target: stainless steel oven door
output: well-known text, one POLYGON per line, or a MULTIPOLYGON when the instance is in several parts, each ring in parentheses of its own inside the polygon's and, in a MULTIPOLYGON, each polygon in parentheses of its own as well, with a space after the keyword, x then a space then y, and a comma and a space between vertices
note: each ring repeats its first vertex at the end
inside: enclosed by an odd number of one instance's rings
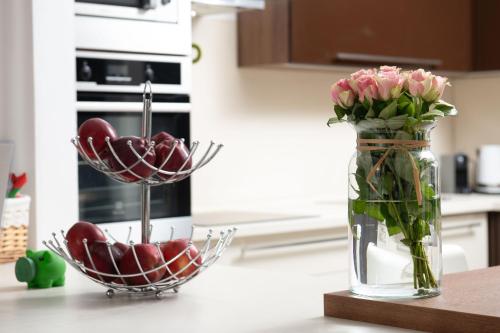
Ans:
MULTIPOLYGON (((125 184, 117 182, 98 172, 89 166, 80 158, 78 163, 79 201, 79 219, 99 224, 101 228, 108 229, 115 238, 125 241, 129 230, 128 226, 132 226, 132 238, 135 242, 140 240, 140 226, 141 206, 140 186, 135 184, 125 184)), ((180 182, 163 186, 153 187, 151 191, 151 222, 153 226, 152 241, 164 241, 169 239, 172 229, 175 237, 189 237, 191 230, 191 199, 190 178, 180 182)), ((95 117, 103 118, 114 126, 120 136, 139 135, 141 131, 141 104, 137 102, 84 102, 78 101, 78 126, 86 120, 95 117)), ((164 130, 179 138, 184 138, 188 143, 190 139, 189 126, 189 112, 175 109, 174 105, 167 103, 156 103, 153 115, 153 122, 152 129, 154 133, 164 130)))

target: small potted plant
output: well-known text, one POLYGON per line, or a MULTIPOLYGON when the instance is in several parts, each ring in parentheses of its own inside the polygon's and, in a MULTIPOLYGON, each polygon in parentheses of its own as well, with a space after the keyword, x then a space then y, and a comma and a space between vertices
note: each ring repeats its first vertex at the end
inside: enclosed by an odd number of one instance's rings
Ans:
POLYGON ((4 204, 0 227, 0 263, 11 262, 16 260, 20 257, 24 256, 27 248, 29 219, 30 197, 26 195, 22 195, 20 191, 27 182, 27 175, 24 173, 18 176, 12 173, 9 180, 9 188, 4 204))

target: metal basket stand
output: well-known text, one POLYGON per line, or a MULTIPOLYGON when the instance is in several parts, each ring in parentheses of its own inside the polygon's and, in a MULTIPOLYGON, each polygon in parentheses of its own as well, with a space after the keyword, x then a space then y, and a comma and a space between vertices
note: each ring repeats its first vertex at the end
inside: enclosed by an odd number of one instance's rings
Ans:
MULTIPOLYGON (((144 270, 141 265, 133 243, 130 239, 131 229, 129 229, 129 237, 125 243, 129 244, 139 271, 133 274, 120 274, 119 265, 113 258, 110 239, 116 241, 113 236, 106 231, 109 238, 107 243, 108 251, 113 267, 118 274, 112 274, 98 271, 93 261, 86 238, 83 242, 87 257, 91 267, 87 267, 80 261, 76 260, 70 255, 64 231, 61 230, 62 242, 55 233, 51 234, 53 239, 43 242, 44 245, 61 257, 69 264, 93 281, 108 288, 106 295, 111 298, 116 292, 120 292, 136 295, 155 295, 159 297, 165 292, 170 290, 176 292, 180 286, 192 279, 215 262, 230 244, 236 232, 236 227, 221 232, 217 242, 212 242, 213 232, 209 231, 196 257, 191 257, 191 253, 193 230, 187 247, 170 260, 166 261, 161 251, 159 241, 155 245, 163 263, 154 269, 144 270), (183 268, 175 272, 171 271, 171 264, 182 256, 186 256, 190 260, 183 268), (152 282, 148 275, 155 272, 164 270, 166 274, 158 281, 152 282), (126 280, 135 277, 142 277, 147 283, 139 285, 133 285, 127 284, 126 280)), ((88 137, 88 143, 96 159, 91 159, 82 147, 78 136, 71 140, 81 156, 91 167, 119 182, 140 184, 142 188, 141 211, 141 243, 149 244, 152 231, 152 227, 150 223, 150 187, 163 185, 180 181, 188 177, 195 171, 209 163, 224 145, 212 142, 197 162, 186 168, 199 147, 198 140, 192 143, 188 157, 177 171, 162 170, 172 156, 175 149, 183 140, 176 139, 168 155, 162 163, 157 167, 147 162, 145 158, 155 148, 155 142, 151 141, 152 109, 153 96, 151 84, 148 80, 145 84, 143 95, 142 136, 148 143, 145 153, 141 154, 134 148, 131 141, 126 142, 137 161, 128 166, 122 161, 114 149, 110 137, 105 138, 108 150, 122 168, 114 171, 99 155, 93 144, 93 137, 88 137), (145 178, 132 170, 141 163, 151 170, 151 174, 145 178), (124 174, 133 175, 133 180, 123 177, 124 174)), ((170 235, 172 241, 174 231, 173 226, 170 235)))

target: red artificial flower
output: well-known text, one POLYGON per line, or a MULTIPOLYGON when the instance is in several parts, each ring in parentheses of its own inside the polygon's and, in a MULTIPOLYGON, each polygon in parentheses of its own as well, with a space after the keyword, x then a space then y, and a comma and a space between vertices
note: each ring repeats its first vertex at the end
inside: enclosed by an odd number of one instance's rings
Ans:
POLYGON ((11 173, 12 189, 19 189, 23 187, 27 182, 27 174, 25 173, 20 174, 22 175, 17 176, 16 177, 14 173, 11 173))

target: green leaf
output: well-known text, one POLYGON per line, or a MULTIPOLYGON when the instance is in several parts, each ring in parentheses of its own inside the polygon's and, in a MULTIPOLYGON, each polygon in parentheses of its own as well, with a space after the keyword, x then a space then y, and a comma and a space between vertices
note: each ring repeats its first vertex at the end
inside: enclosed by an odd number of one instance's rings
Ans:
POLYGON ((336 114, 338 119, 342 119, 345 115, 346 114, 346 110, 338 105, 335 105, 334 108, 334 110, 336 114))
POLYGON ((367 207, 366 212, 368 216, 380 222, 384 221, 384 217, 381 212, 380 209, 380 205, 376 203, 369 203, 367 207))
POLYGON ((397 217, 392 215, 389 209, 389 207, 387 203, 382 203, 380 209, 381 212, 384 217, 387 229, 390 236, 392 236, 402 232, 400 227, 397 222, 397 217))
POLYGON ((359 189, 359 194, 360 198, 367 199, 369 198, 369 194, 370 192, 369 186, 366 181, 366 175, 362 169, 358 168, 355 174, 356 181, 359 189))
POLYGON ((360 215, 365 213, 366 207, 366 201, 358 199, 352 201, 352 205, 353 211, 354 213, 360 215))
POLYGON ((415 114, 415 105, 412 103, 408 104, 408 105, 405 110, 406 114, 410 117, 413 117, 415 114))
POLYGON ((434 119, 436 117, 443 117, 446 115, 443 112, 435 109, 435 110, 430 111, 423 114, 422 113, 422 118, 425 119, 434 119))
POLYGON ((362 151, 364 152, 358 152, 357 159, 356 157, 356 162, 358 169, 361 168, 363 172, 363 176, 366 176, 369 172, 373 166, 373 162, 371 153, 367 151, 362 151))
POLYGON ((396 117, 391 117, 390 119, 386 120, 386 124, 390 129, 395 130, 402 128, 406 123, 406 121, 408 117, 405 113, 404 115, 394 116, 396 117))
POLYGON ((398 109, 400 110, 404 110, 408 105, 412 103, 412 100, 405 94, 403 94, 399 97, 398 102, 398 109))
POLYGON ((407 208, 407 212, 406 213, 410 218, 415 219, 419 216, 421 215, 421 209, 419 206, 417 201, 407 201, 405 204, 405 208, 407 208))
POLYGON ((386 107, 388 103, 386 101, 374 100, 373 103, 372 109, 373 109, 376 116, 378 117, 381 111, 386 107))
POLYGON ((405 131, 397 131, 394 138, 398 140, 411 140, 412 138, 410 134, 405 131))
POLYGON ((367 110, 370 109, 370 104, 369 100, 365 98, 363 102, 362 103, 363 107, 367 110))
POLYGON ((356 103, 353 108, 352 114, 357 122, 365 118, 366 115, 370 106, 366 107, 364 105, 360 103, 356 103))
POLYGON ((343 119, 339 119, 335 117, 333 117, 328 120, 327 125, 330 126, 330 125, 344 122, 346 121, 343 119))
POLYGON ((430 112, 430 104, 424 100, 422 100, 421 112, 419 113, 422 115, 428 112, 429 110, 430 112))
POLYGON ((394 188, 394 180, 393 175, 389 172, 387 172, 382 175, 382 194, 391 194, 394 188))
POLYGON ((418 122, 418 119, 415 118, 411 116, 409 116, 406 121, 405 126, 407 128, 414 128, 418 122))
POLYGON ((374 118, 376 116, 375 112, 371 107, 370 110, 367 112, 366 117, 367 118, 374 118))
POLYGON ((458 112, 455 107, 455 106, 444 101, 440 100, 434 104, 434 108, 438 110, 443 112, 445 116, 453 116, 457 114, 458 112))
POLYGON ((397 111, 397 100, 394 100, 389 104, 380 112, 379 117, 380 118, 384 119, 388 119, 393 117, 396 115, 397 111))
POLYGON ((385 121, 381 119, 375 118, 368 118, 370 119, 362 120, 357 124, 357 127, 360 129, 368 130, 373 129, 385 128, 385 121))
POLYGON ((429 224, 422 219, 417 219, 419 220, 414 221, 412 225, 412 235, 411 239, 418 241, 422 240, 423 236, 430 235, 430 229, 429 224))
POLYGON ((422 192, 423 196, 426 200, 430 200, 434 199, 436 195, 434 190, 433 186, 426 183, 421 183, 422 192))
POLYGON ((405 245, 409 247, 413 244, 413 243, 414 242, 409 239, 405 239, 407 238, 401 240, 401 242, 405 245))
POLYGON ((413 183, 413 170, 409 155, 406 151, 397 150, 395 153, 394 160, 394 166, 397 177, 398 176, 408 182, 413 183))

